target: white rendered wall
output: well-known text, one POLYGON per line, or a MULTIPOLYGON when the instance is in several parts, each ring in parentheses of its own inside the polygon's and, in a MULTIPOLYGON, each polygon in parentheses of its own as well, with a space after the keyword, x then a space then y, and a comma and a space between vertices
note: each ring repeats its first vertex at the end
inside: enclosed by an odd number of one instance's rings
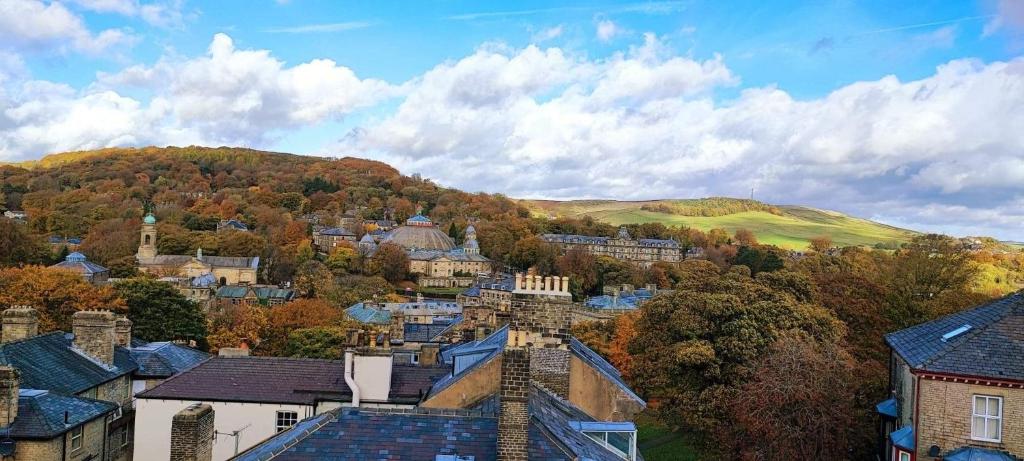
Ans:
MULTIPOLYGON (((150 399, 137 399, 136 404, 134 460, 169 460, 171 422, 174 415, 183 409, 194 403, 208 403, 213 407, 215 414, 215 430, 219 433, 230 433, 247 426, 239 435, 238 451, 240 452, 276 434, 276 411, 297 411, 299 421, 313 415, 314 408, 308 405, 290 405, 246 403, 209 402, 150 399)), ((213 461, 223 461, 235 456, 235 437, 218 434, 213 444, 213 461)))

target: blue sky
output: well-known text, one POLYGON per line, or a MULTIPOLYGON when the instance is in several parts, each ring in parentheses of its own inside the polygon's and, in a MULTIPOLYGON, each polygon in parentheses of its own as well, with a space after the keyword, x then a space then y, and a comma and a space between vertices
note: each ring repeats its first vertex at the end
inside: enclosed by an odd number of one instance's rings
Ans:
POLYGON ((521 197, 646 199, 745 195, 753 188, 758 199, 833 209, 917 229, 1024 240, 1024 153, 1024 3, 1020 0, 944 1, 700 1, 555 3, 551 2, 403 2, 115 0, 0 0, 0 161, 36 158, 53 151, 123 145, 238 145, 316 155, 351 155, 385 160, 408 174, 420 173, 445 185, 521 197))

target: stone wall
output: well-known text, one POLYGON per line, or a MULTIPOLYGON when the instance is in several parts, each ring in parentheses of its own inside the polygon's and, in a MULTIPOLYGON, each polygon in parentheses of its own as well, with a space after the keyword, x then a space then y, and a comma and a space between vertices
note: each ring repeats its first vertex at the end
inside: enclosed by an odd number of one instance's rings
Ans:
POLYGON ((38 328, 39 316, 36 310, 27 306, 16 306, 5 310, 2 314, 2 343, 6 343, 36 336, 38 333, 38 328))
MULTIPOLYGON (((101 417, 85 424, 83 428, 83 433, 82 446, 78 449, 72 449, 72 432, 70 431, 64 434, 67 454, 65 459, 72 460, 89 459, 90 454, 95 459, 103 459, 104 440, 105 434, 106 418, 101 417)), ((59 455, 54 459, 60 459, 59 455)))
POLYGON ((420 405, 427 408, 469 408, 484 399, 498 393, 500 389, 501 371, 502 361, 500 356, 471 370, 457 381, 439 392, 431 396, 420 405))
POLYGON ((919 382, 920 388, 920 397, 917 429, 918 433, 917 459, 922 461, 935 459, 927 455, 929 448, 934 445, 939 446, 942 453, 966 445, 983 447, 1006 451, 1018 455, 1024 454, 1024 389, 1013 389, 1002 387, 967 384, 921 378, 919 382), (974 395, 1003 397, 1002 441, 998 443, 971 440, 971 424, 974 395))
MULTIPOLYGON (((62 446, 60 437, 47 440, 21 440, 17 441, 16 450, 14 461, 54 461, 61 460, 62 450, 62 446)), ((68 459, 71 459, 69 455, 68 459)))
POLYGON ((572 317, 572 309, 571 298, 566 297, 544 296, 517 293, 513 295, 512 301, 510 330, 526 331, 530 332, 530 340, 535 347, 552 347, 568 345, 571 336, 570 329, 572 317))
POLYGON ((564 399, 568 399, 570 384, 570 359, 571 353, 568 349, 545 348, 530 348, 530 374, 531 380, 564 399))
POLYGON ((624 391, 614 382, 577 357, 573 356, 570 361, 569 369, 570 375, 568 400, 573 404, 595 419, 601 421, 617 421, 632 420, 634 416, 644 409, 644 405, 624 391))
POLYGON ((18 404, 20 383, 18 371, 15 368, 6 366, 0 366, 0 428, 5 427, 9 421, 13 422, 16 418, 18 413, 18 404))
POLYGON ((72 320, 74 339, 74 345, 91 357, 107 364, 113 364, 115 339, 115 315, 109 311, 79 311, 74 314, 72 320))

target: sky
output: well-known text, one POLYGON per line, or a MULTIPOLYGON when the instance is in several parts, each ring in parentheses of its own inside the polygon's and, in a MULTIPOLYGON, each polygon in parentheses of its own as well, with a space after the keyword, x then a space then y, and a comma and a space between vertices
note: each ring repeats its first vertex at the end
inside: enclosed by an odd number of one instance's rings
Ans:
POLYGON ((629 200, 718 196, 749 197, 775 204, 797 204, 838 211, 917 230, 1024 240, 1024 0, 613 1, 570 3, 550 2, 232 0, 0 0, 0 161, 35 159, 48 153, 115 146, 178 145, 239 146, 319 156, 354 156, 385 161, 406 174, 418 173, 443 185, 522 198, 629 200))

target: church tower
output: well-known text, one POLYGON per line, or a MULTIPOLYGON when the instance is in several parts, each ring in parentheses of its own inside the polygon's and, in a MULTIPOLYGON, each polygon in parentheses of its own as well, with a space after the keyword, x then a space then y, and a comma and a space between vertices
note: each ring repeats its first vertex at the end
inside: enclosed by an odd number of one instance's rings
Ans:
POLYGON ((156 218, 150 213, 145 216, 141 227, 140 244, 138 248, 137 257, 139 260, 155 258, 157 256, 156 239, 157 235, 156 226, 156 218))
POLYGON ((477 240, 477 236, 475 228, 471 223, 465 230, 465 238, 463 246, 464 252, 467 254, 479 254, 480 252, 479 244, 477 240))

